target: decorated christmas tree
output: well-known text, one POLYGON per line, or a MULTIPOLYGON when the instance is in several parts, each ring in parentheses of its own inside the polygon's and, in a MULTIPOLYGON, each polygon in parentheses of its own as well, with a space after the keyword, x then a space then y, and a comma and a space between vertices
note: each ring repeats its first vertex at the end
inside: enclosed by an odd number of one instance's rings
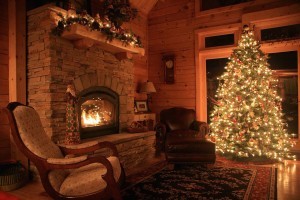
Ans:
POLYGON ((226 65, 224 74, 219 79, 220 83, 216 95, 218 100, 210 116, 211 120, 210 128, 212 137, 216 143, 216 151, 235 159, 255 160, 272 159, 281 161, 284 159, 295 159, 289 152, 293 144, 286 129, 286 123, 282 120, 283 115, 281 107, 281 99, 277 94, 276 88, 277 80, 273 77, 267 61, 267 56, 261 51, 259 42, 255 40, 253 32, 245 27, 237 48, 234 49, 226 65))

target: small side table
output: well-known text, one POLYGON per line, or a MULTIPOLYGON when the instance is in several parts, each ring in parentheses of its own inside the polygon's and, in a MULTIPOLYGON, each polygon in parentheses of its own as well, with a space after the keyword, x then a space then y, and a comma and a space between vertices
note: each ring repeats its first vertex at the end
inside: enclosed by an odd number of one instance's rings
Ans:
POLYGON ((147 126, 150 131, 154 130, 154 128, 156 121, 156 114, 154 113, 135 113, 134 117, 134 121, 136 121, 141 123, 145 126, 147 126))

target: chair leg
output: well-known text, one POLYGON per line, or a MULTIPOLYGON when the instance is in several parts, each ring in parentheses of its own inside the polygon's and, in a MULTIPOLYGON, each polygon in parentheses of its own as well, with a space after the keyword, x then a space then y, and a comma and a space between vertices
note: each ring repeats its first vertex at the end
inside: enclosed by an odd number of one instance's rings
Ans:
POLYGON ((209 163, 205 163, 207 164, 204 164, 204 166, 206 169, 210 169, 214 168, 214 164, 209 163))
POLYGON ((174 170, 175 166, 175 164, 169 163, 167 165, 167 169, 170 170, 174 170))
POLYGON ((119 186, 117 183, 116 184, 111 187, 113 188, 110 188, 110 191, 112 195, 112 199, 117 200, 122 200, 122 198, 120 190, 118 186, 119 186))
POLYGON ((115 181, 114 177, 103 176, 103 178, 106 182, 107 184, 107 188, 110 195, 111 193, 112 199, 117 200, 122 200, 121 192, 120 189, 120 185, 115 181))

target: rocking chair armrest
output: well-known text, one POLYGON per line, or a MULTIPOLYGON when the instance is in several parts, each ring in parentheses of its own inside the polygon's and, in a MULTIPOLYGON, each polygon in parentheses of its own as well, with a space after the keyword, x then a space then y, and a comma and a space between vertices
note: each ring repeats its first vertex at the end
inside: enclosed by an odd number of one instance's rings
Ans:
POLYGON ((81 143, 83 144, 71 145, 59 145, 59 146, 61 150, 65 155, 72 154, 81 155, 94 152, 97 150, 107 148, 112 150, 112 155, 118 157, 118 152, 116 147, 112 142, 106 141, 102 142, 96 141, 90 141, 92 142, 81 143))
POLYGON ((88 156, 86 155, 82 155, 84 156, 80 156, 71 158, 49 158, 47 159, 47 163, 52 164, 63 164, 61 165, 68 164, 74 164, 80 162, 81 162, 87 159, 88 156))
POLYGON ((99 163, 104 165, 107 169, 107 171, 112 171, 113 169, 111 164, 107 158, 103 156, 89 156, 85 155, 87 156, 82 156, 73 158, 69 158, 65 159, 65 158, 60 159, 52 158, 47 159, 45 163, 44 164, 44 169, 43 171, 45 172, 53 170, 59 170, 72 169, 76 169, 80 167, 88 165, 92 163, 99 163), (62 161, 65 160, 65 161, 66 162, 62 161), (66 160, 70 160, 68 161, 66 161, 66 160))

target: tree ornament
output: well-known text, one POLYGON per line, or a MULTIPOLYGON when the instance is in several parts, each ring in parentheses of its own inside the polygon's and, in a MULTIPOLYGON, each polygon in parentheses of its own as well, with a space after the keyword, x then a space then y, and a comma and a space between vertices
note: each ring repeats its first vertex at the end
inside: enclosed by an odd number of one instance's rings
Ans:
POLYGON ((259 128, 258 123, 257 122, 253 122, 252 125, 252 127, 256 130, 260 129, 259 128))
POLYGON ((241 76, 241 70, 239 69, 235 69, 235 75, 237 76, 241 76))
POLYGON ((236 118, 234 118, 233 117, 232 122, 236 124, 237 122, 236 118))
POLYGON ((268 115, 265 115, 263 119, 264 122, 268 122, 268 115))
POLYGON ((244 135, 246 131, 244 130, 239 132, 239 136, 243 136, 244 135))
POLYGON ((237 97, 238 102, 242 101, 242 97, 243 96, 239 95, 237 97))
POLYGON ((249 115, 252 119, 254 116, 254 112, 252 110, 249 114, 249 115))
POLYGON ((254 140, 255 139, 251 138, 248 143, 250 143, 248 144, 252 147, 254 144, 254 140))

